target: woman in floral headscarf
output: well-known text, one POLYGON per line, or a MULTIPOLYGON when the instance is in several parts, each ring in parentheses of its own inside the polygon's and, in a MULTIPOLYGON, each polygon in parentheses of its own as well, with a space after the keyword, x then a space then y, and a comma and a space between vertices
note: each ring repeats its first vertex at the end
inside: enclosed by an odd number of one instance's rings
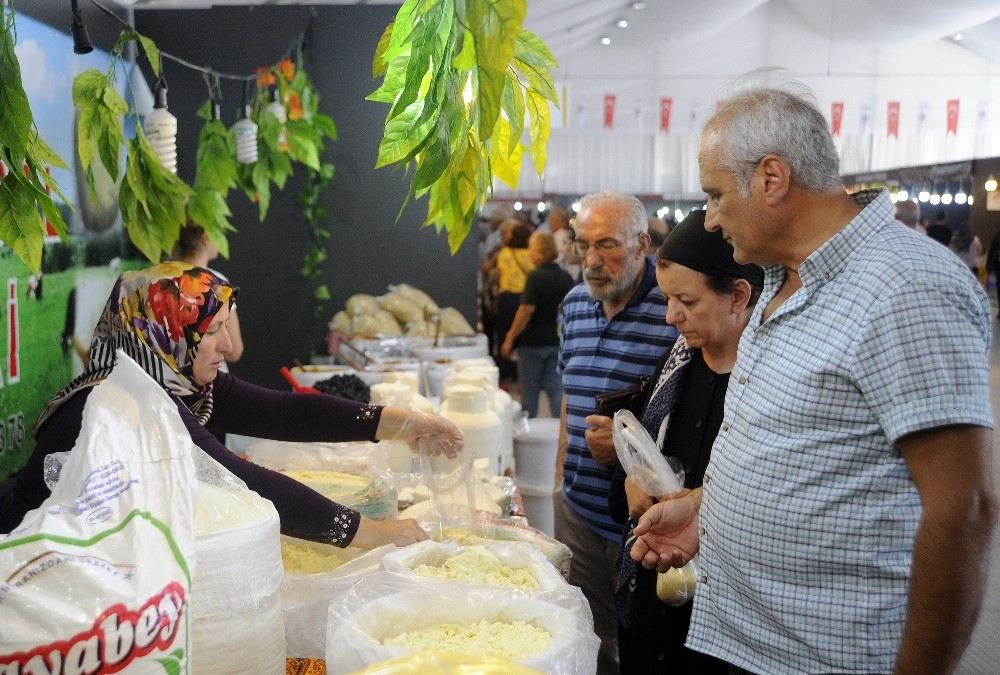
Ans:
POLYGON ((5 495, 0 493, 0 533, 16 527, 27 511, 39 507, 49 493, 42 477, 45 455, 71 450, 80 432, 84 405, 93 387, 107 377, 115 365, 117 349, 127 354, 172 396, 194 443, 276 506, 281 520, 281 531, 287 535, 336 545, 369 548, 386 543, 405 545, 426 536, 413 520, 375 522, 326 498, 290 478, 238 458, 217 440, 206 426, 214 430, 288 441, 329 441, 403 439, 416 451, 454 456, 462 447, 461 431, 440 416, 397 408, 372 406, 338 398, 278 392, 249 384, 219 370, 231 346, 226 326, 237 294, 232 286, 207 269, 171 261, 143 271, 124 273, 117 281, 95 329, 87 370, 54 397, 35 423, 36 449, 5 495))

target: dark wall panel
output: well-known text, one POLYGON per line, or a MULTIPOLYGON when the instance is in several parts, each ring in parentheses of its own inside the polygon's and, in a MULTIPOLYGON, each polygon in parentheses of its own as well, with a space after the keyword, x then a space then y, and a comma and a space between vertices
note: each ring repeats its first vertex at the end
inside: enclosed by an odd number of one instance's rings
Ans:
MULTIPOLYGON (((277 367, 305 357, 323 341, 327 320, 355 292, 384 293, 387 284, 403 281, 425 289, 443 306, 455 306, 471 321, 475 315, 476 250, 474 241, 468 241, 454 257, 449 254, 446 237, 420 225, 427 208, 424 201, 409 205, 398 222, 394 220, 407 191, 407 176, 398 169, 373 169, 387 106, 363 100, 377 84, 370 78, 370 62, 377 40, 396 12, 394 7, 378 6, 317 7, 314 14, 307 8, 286 6, 185 11, 138 11, 137 28, 154 39, 161 48, 188 60, 226 72, 251 74, 257 66, 275 61, 312 19, 308 49, 309 73, 321 96, 321 110, 335 119, 340 139, 328 144, 326 159, 336 165, 336 175, 324 201, 331 211, 329 253, 324 276, 333 297, 326 316, 315 318, 311 284, 297 274, 307 246, 306 230, 296 198, 303 184, 301 169, 280 192, 275 190, 267 220, 258 222, 257 208, 240 193, 231 193, 230 204, 238 233, 231 237, 230 261, 217 260, 217 267, 241 287, 239 306, 246 347, 245 356, 232 368, 236 374, 259 383, 278 385, 277 367)), ((179 174, 192 181, 199 121, 194 113, 208 96, 200 74, 167 62, 169 108, 179 118, 179 174)), ((236 82, 223 81, 223 119, 230 125, 235 118, 242 88, 236 82)))

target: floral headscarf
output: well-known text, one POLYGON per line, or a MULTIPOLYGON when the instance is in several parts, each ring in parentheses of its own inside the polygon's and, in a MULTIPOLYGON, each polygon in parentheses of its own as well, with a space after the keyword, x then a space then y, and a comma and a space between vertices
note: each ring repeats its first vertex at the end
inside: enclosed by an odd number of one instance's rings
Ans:
POLYGON ((218 312, 225 306, 232 306, 236 293, 230 284, 209 270, 177 262, 164 262, 148 269, 124 273, 117 280, 97 324, 90 348, 87 369, 52 399, 35 424, 36 431, 56 408, 79 390, 93 386, 108 376, 115 364, 117 350, 122 349, 169 393, 182 397, 197 395, 189 407, 203 425, 212 413, 212 384, 200 386, 193 381, 193 365, 202 337, 218 312))

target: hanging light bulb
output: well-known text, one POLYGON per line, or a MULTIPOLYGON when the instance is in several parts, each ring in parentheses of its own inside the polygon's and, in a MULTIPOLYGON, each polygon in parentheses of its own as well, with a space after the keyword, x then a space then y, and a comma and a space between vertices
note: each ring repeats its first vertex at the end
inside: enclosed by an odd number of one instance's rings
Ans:
POLYGON ((907 190, 901 188, 896 194, 897 201, 904 201, 909 198, 909 194, 907 190))
POLYGON ((936 180, 932 185, 932 191, 930 195, 928 200, 931 205, 935 205, 940 204, 941 198, 936 185, 936 180))
POLYGON ((515 201, 513 205, 513 208, 517 211, 521 211, 523 207, 523 205, 521 201, 515 201))
POLYGON ((251 107, 248 101, 249 95, 250 79, 244 82, 242 106, 243 115, 233 126, 231 130, 235 140, 237 161, 242 164, 255 164, 258 159, 258 152, 257 139, 258 127, 251 118, 251 107))
POLYGON ((144 128, 150 145, 159 158, 163 166, 176 175, 177 159, 176 145, 177 129, 177 119, 167 110, 167 92, 168 88, 162 73, 155 83, 154 102, 154 108, 144 121, 144 128))
POLYGON ((949 189, 948 183, 946 181, 944 191, 941 195, 940 200, 942 205, 948 205, 952 203, 953 197, 949 189))
POLYGON ((925 184, 922 188, 918 194, 918 200, 924 203, 928 202, 930 198, 930 193, 925 184))
POLYGON ((267 110, 276 117, 282 126, 278 139, 280 147, 284 148, 287 143, 287 138, 286 131, 284 126, 287 121, 287 112, 280 99, 280 90, 276 85, 273 91, 273 100, 267 105, 267 110))
POLYGON ((957 192, 954 196, 955 203, 960 204, 965 204, 968 200, 968 196, 964 189, 964 181, 960 183, 959 188, 957 192))
POLYGON ((537 204, 537 209, 539 213, 544 213, 547 209, 547 204, 543 201, 539 201, 537 204))
POLYGON ((969 195, 968 198, 967 202, 969 206, 973 205, 974 201, 974 199, 973 195, 969 195))
POLYGON ((684 211, 677 207, 674 212, 674 219, 676 223, 680 223, 685 217, 684 211))
POLYGON ((995 175, 991 174, 987 179, 984 185, 986 192, 993 192, 997 190, 998 185, 998 181, 995 175))

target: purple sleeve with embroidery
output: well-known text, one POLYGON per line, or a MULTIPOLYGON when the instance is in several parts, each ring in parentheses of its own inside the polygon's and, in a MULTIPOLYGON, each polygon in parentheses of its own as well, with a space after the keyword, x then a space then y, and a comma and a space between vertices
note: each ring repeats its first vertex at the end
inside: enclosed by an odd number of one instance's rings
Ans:
POLYGON ((382 408, 327 395, 300 394, 273 390, 248 383, 226 373, 220 373, 213 386, 214 409, 208 426, 214 430, 276 440, 308 442, 313 441, 333 442, 374 440, 382 408))

